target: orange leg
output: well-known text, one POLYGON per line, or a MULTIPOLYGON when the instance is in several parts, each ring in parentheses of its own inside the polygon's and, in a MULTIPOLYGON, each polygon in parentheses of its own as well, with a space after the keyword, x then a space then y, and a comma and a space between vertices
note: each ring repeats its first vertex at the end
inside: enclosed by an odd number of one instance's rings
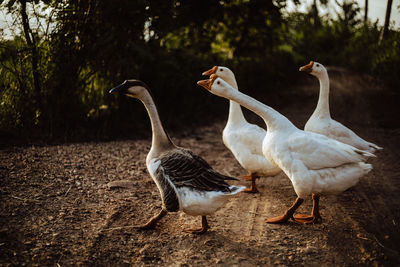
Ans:
POLYGON ((209 228, 209 226, 207 222, 206 216, 202 216, 202 227, 198 229, 192 229, 184 230, 185 232, 193 234, 202 234, 206 233, 209 228))
POLYGON ((293 218, 293 215, 294 213, 303 202, 304 200, 298 197, 295 201, 293 205, 282 215, 277 217, 266 219, 267 224, 268 223, 283 223, 287 222, 290 218, 293 218))
POLYGON ((146 224, 139 226, 136 227, 136 228, 144 230, 153 229, 155 228, 157 222, 165 216, 168 212, 164 209, 162 209, 159 214, 156 215, 149 220, 146 224))
POLYGON ((248 175, 245 175, 243 176, 245 180, 250 181, 252 181, 253 177, 252 179, 253 175, 253 173, 250 172, 248 175))
POLYGON ((322 222, 322 218, 319 212, 319 202, 320 196, 316 195, 317 194, 312 194, 313 204, 312 212, 311 215, 301 214, 295 215, 294 218, 295 221, 298 222, 306 224, 316 223, 320 223, 322 222))
POLYGON ((253 173, 251 173, 248 175, 243 176, 247 181, 251 181, 251 185, 250 188, 246 188, 243 192, 250 193, 257 193, 259 192, 256 186, 256 179, 260 177, 259 176, 253 173))

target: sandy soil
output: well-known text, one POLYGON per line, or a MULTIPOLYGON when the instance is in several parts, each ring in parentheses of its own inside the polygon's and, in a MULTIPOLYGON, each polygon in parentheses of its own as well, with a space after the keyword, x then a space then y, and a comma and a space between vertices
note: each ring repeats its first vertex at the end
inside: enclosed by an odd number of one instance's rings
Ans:
MULTIPOLYGON (((289 180, 284 174, 262 178, 258 182, 260 193, 252 195, 241 193, 213 216, 209 216, 210 231, 201 236, 188 234, 181 230, 200 226, 200 218, 178 213, 169 213, 154 230, 138 231, 132 227, 145 221, 159 211, 161 203, 158 190, 146 171, 145 157, 150 147, 150 139, 52 145, 7 146, 0 151, 0 266, 44 265, 59 266, 82 265, 184 265, 238 265, 242 266, 269 265, 353 266, 357 264, 387 266, 400 265, 400 209, 399 122, 398 95, 379 87, 363 76, 353 75, 351 79, 345 73, 333 74, 331 104, 332 116, 348 125, 363 137, 385 148, 372 162, 374 170, 362 179, 359 184, 340 195, 321 198, 322 224, 302 225, 292 222, 281 225, 266 224, 264 220, 269 217, 279 215, 293 202, 296 196, 289 180), (108 183, 127 179, 126 187, 109 189, 108 183)), ((173 139, 178 145, 189 148, 203 157, 216 169, 225 174, 238 177, 246 174, 223 144, 221 138, 224 120, 212 125, 175 134, 173 139)), ((278 109, 301 128, 315 107, 318 93, 318 83, 311 78, 305 83, 264 100, 268 103, 280 102, 278 109)), ((308 213, 313 202, 309 198, 299 210, 308 213)), ((241 179, 234 184, 247 184, 241 179)), ((260 122, 254 117, 250 116, 251 121, 260 122)))

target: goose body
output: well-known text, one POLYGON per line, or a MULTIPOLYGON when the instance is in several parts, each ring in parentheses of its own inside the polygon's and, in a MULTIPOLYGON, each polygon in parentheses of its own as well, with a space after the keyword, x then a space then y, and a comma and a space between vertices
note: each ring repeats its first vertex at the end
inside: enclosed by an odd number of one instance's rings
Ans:
POLYGON ((237 180, 234 178, 217 173, 207 162, 189 150, 184 148, 177 147, 160 154, 152 156, 149 152, 146 163, 149 173, 155 182, 160 192, 163 204, 167 211, 173 212, 179 210, 191 215, 199 215, 203 216, 212 214, 222 207, 228 201, 230 197, 242 191, 244 187, 229 186, 224 180, 237 180))
POLYGON ((262 144, 263 155, 273 164, 279 167, 290 179, 298 197, 293 205, 281 216, 266 220, 270 223, 281 223, 293 218, 300 222, 308 223, 321 221, 321 217, 318 209, 319 197, 323 195, 340 193, 357 183, 360 177, 369 172, 373 167, 365 162, 366 159, 375 155, 319 134, 300 130, 296 127, 284 116, 270 107, 234 89, 223 80, 215 77, 197 83, 209 90, 213 94, 233 100, 254 112, 265 120, 268 130, 262 144), (310 194, 313 196, 314 206, 311 216, 301 215, 293 217, 294 212, 301 204, 304 198, 310 194))
POLYGON ((182 211, 190 215, 202 215, 202 228, 194 230, 190 230, 191 233, 203 233, 207 231, 208 227, 207 221, 205 216, 213 213, 223 206, 227 202, 229 198, 242 191, 245 187, 232 186, 226 183, 225 180, 236 180, 236 178, 223 175, 215 171, 207 162, 197 155, 187 149, 175 146, 165 131, 161 123, 155 104, 147 86, 142 82, 138 80, 127 80, 122 84, 111 90, 110 93, 119 92, 142 101, 148 112, 150 118, 152 129, 152 146, 146 158, 146 166, 160 193, 163 207, 161 212, 150 220, 144 225, 140 227, 144 229, 153 228, 157 222, 169 212, 173 212, 182 211))
POLYGON ((271 161, 278 165, 290 179, 296 193, 300 198, 304 198, 312 194, 322 195, 337 194, 342 192, 358 183, 360 177, 368 172, 372 169, 371 165, 364 162, 371 154, 348 145, 319 134, 305 132, 295 128, 285 134, 267 134, 263 144, 264 155, 271 161))
POLYGON ((312 115, 307 122, 304 129, 305 131, 310 132, 318 133, 339 141, 353 146, 359 149, 368 151, 372 153, 376 150, 383 149, 377 145, 363 139, 353 132, 353 131, 342 124, 331 118, 329 107, 329 77, 326 68, 320 63, 311 61, 308 65, 301 67, 300 71, 308 72, 319 79, 320 85, 320 91, 318 103, 316 108, 312 115))
POLYGON ((268 176, 272 176, 278 174, 281 170, 265 158, 262 151, 262 144, 267 132, 257 125, 248 123, 241 125, 234 125, 234 126, 227 124, 223 131, 223 142, 231 151, 241 166, 252 174, 268 176))
MULTIPOLYGON (((252 182, 251 187, 245 190, 245 192, 252 193, 258 192, 255 181, 260 176, 274 176, 281 172, 281 170, 266 159, 263 154, 262 149, 262 143, 266 135, 267 131, 257 125, 249 123, 245 118, 239 104, 231 100, 230 99, 229 110, 229 115, 227 123, 223 131, 222 138, 225 145, 232 153, 242 167, 250 173, 244 177, 252 182)), ((203 73, 203 75, 211 75, 213 74, 221 78, 237 91, 238 88, 234 73, 229 68, 221 66, 214 66, 213 68, 203 73)))

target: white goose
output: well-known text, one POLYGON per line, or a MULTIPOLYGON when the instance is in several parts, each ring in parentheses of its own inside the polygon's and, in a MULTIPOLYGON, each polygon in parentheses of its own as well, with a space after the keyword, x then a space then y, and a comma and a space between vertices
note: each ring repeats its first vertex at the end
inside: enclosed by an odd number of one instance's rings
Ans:
POLYGON ((361 150, 319 134, 303 131, 294 126, 287 118, 270 107, 234 89, 222 79, 212 75, 209 80, 198 81, 198 84, 216 95, 235 101, 254 112, 264 119, 268 130, 263 142, 262 148, 264 156, 272 163, 282 169, 291 181, 298 197, 294 203, 283 215, 265 220, 269 223, 280 223, 285 222, 292 218, 299 222, 306 223, 322 222, 319 212, 319 195, 340 193, 357 183, 360 177, 372 170, 372 165, 363 162, 369 157, 375 156, 367 151, 361 150), (313 207, 311 215, 301 215, 293 217, 294 213, 304 200, 303 198, 311 194, 313 198, 313 207))
POLYGON ((169 212, 182 211, 193 216, 198 215, 202 216, 202 228, 193 230, 187 230, 187 232, 201 234, 206 232, 209 227, 207 222, 206 215, 212 214, 220 208, 227 202, 229 198, 245 189, 245 187, 230 186, 223 180, 238 180, 218 173, 209 166, 207 162, 189 150, 175 146, 163 128, 153 99, 146 84, 138 80, 126 80, 124 83, 110 90, 110 93, 121 93, 133 98, 140 99, 146 108, 150 118, 152 129, 152 146, 146 158, 146 163, 149 173, 159 189, 161 195, 163 208, 160 213, 152 218, 144 225, 138 228, 145 229, 154 228, 157 222, 169 212))
MULTIPOLYGON (((223 131, 222 139, 225 145, 233 154, 242 167, 250 173, 244 176, 246 180, 251 181, 251 187, 244 190, 244 192, 251 193, 257 193, 256 179, 262 176, 273 176, 278 174, 281 170, 269 162, 264 156, 262 152, 262 143, 266 134, 266 130, 254 124, 248 123, 244 116, 239 104, 231 100, 230 99, 229 115, 227 123, 223 131)), ((207 71, 203 72, 203 75, 210 75, 214 74, 222 79, 235 89, 238 90, 238 88, 234 73, 229 68, 221 66, 214 66, 213 68, 207 71)))
POLYGON ((329 80, 328 73, 325 67, 320 63, 311 61, 310 63, 300 68, 299 70, 305 72, 309 73, 314 76, 317 77, 320 83, 320 91, 318 103, 316 108, 312 115, 306 123, 304 130, 310 132, 318 133, 339 141, 353 146, 359 149, 368 151, 372 153, 376 150, 382 148, 375 144, 365 141, 351 130, 342 124, 331 118, 329 106, 329 80))

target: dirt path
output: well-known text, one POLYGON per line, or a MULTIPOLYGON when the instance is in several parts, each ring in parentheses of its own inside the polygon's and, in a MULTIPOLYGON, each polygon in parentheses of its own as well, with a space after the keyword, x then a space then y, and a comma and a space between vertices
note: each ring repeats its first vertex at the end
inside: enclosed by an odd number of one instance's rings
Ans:
MULTIPOLYGON (((99 143, 86 143, 44 146, 10 147, 0 150, 0 265, 49 265, 53 266, 92 265, 235 265, 245 266, 270 265, 352 266, 357 264, 394 266, 400 264, 400 235, 399 231, 400 215, 400 186, 399 145, 400 127, 386 123, 396 119, 393 109, 377 108, 377 112, 370 112, 371 98, 360 98, 356 103, 346 100, 350 96, 339 89, 350 85, 342 82, 337 85, 333 84, 331 103, 342 103, 341 108, 334 110, 337 119, 347 120, 360 135, 385 147, 372 162, 374 170, 362 179, 358 185, 338 196, 322 197, 321 202, 322 225, 300 225, 292 222, 282 225, 271 225, 264 222, 265 218, 281 214, 294 200, 296 196, 289 180, 284 174, 260 179, 258 183, 260 194, 240 194, 214 215, 209 217, 210 231, 201 237, 182 232, 182 229, 200 226, 200 218, 178 213, 169 213, 153 231, 139 231, 131 227, 144 222, 158 211, 161 204, 156 187, 146 171, 145 158, 150 146, 150 140, 119 141, 99 143), (108 189, 107 183, 125 178, 132 182, 133 188, 108 189)), ((220 172, 240 178, 245 172, 221 142, 221 132, 224 122, 176 135, 175 142, 181 146, 188 147, 203 157, 220 172)), ((279 96, 291 98, 300 94, 310 96, 309 102, 295 101, 290 102, 280 110, 300 127, 312 111, 317 95, 316 91, 301 91, 307 87, 317 85, 311 81, 307 84, 279 96)), ((312 204, 309 198, 299 210, 308 213, 312 204)), ((392 101, 390 96, 382 94, 385 99, 392 101)), ((243 179, 235 184, 246 184, 243 179)))

